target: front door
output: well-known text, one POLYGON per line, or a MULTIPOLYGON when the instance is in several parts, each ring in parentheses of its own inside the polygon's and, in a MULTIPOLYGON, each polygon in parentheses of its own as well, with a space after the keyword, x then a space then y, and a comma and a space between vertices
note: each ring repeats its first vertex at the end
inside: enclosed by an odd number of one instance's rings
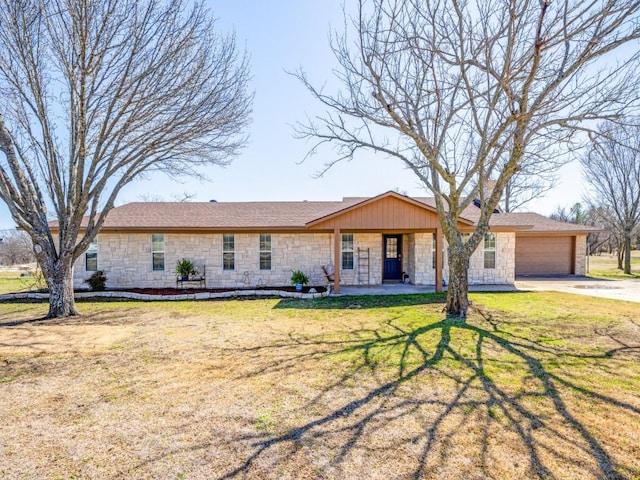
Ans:
POLYGON ((402 235, 384 235, 384 265, 383 280, 388 281, 400 281, 402 278, 402 235))

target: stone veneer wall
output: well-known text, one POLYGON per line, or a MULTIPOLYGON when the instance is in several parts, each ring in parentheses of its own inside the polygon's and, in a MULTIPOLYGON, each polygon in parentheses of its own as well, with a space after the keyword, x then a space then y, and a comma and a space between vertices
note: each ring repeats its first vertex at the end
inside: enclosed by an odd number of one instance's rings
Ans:
POLYGON ((409 276, 409 280, 411 283, 415 283, 416 264, 415 247, 415 233, 411 233, 404 236, 406 246, 404 252, 404 256, 403 263, 406 262, 406 265, 402 265, 404 269, 409 276))
POLYGON ((515 233, 496 233, 496 259, 495 268, 484 268, 484 245, 482 241, 470 259, 469 278, 469 284, 473 285, 478 284, 512 284, 515 280, 515 233))
MULTIPOLYGON (((500 232, 496 234, 496 261, 495 268, 489 269, 484 269, 484 246, 482 241, 471 257, 469 266, 468 281, 470 285, 485 284, 513 284, 515 280, 515 232, 500 232)), ((445 244, 445 252, 443 260, 443 277, 448 284, 449 278, 446 243, 445 244)))
MULTIPOLYGON (((197 268, 206 265, 207 288, 230 288, 250 286, 271 285, 277 286, 290 284, 291 269, 300 269, 310 277, 311 284, 322 285, 327 283, 320 267, 333 262, 333 235, 326 233, 294 234, 272 234, 272 270, 259 270, 259 233, 235 233, 235 270, 227 271, 222 269, 222 234, 187 234, 165 233, 165 271, 152 271, 151 234, 101 233, 98 237, 98 269, 103 270, 107 277, 107 287, 120 288, 176 287, 175 265, 182 257, 190 259, 197 268)), ((74 276, 75 287, 87 287, 85 281, 93 272, 85 272, 85 260, 84 255, 76 262, 74 276)))
POLYGON ((575 268, 575 275, 582 276, 586 276, 586 259, 587 237, 586 235, 576 235, 575 268))
MULTIPOLYGON (((323 285, 327 282, 320 268, 324 265, 333 264, 333 233, 298 233, 272 234, 272 270, 259 270, 259 233, 235 233, 235 271, 222 270, 222 234, 185 234, 165 233, 165 271, 153 271, 151 261, 151 234, 131 233, 105 234, 98 235, 98 269, 103 270, 107 277, 107 286, 111 288, 125 288, 174 287, 176 279, 175 264, 183 257, 190 259, 197 267, 206 266, 207 288, 233 288, 240 287, 290 285, 291 270, 300 269, 308 275, 312 285, 323 285)), ((482 243, 470 259, 469 284, 514 283, 515 233, 498 233, 496 244, 496 269, 484 269, 482 243)), ((404 234, 403 245, 404 249, 403 270, 409 274, 411 283, 419 285, 434 285, 435 271, 432 265, 432 232, 404 234)), ((341 285, 366 284, 359 282, 358 249, 369 249, 369 284, 376 285, 382 283, 383 254, 382 233, 354 233, 354 270, 341 270, 341 285)), ((85 272, 85 258, 83 254, 76 262, 74 272, 74 287, 87 288, 85 281, 93 272, 85 272)), ((577 240, 576 263, 576 274, 585 275, 585 236, 579 236, 577 240)), ((448 280, 446 253, 444 263, 444 278, 448 280)))
POLYGON ((432 263, 433 234, 429 232, 414 233, 414 248, 415 262, 414 271, 410 279, 412 284, 421 285, 435 285, 435 269, 432 263))
MULTIPOLYGON (((363 282, 359 281, 359 272, 360 264, 358 260, 359 253, 358 249, 369 249, 369 285, 379 285, 382 281, 382 235, 379 233, 354 233, 354 270, 341 270, 340 281, 340 285, 351 285, 368 284, 364 278, 368 276, 362 271, 363 282)), ((352 233, 345 231, 344 233, 352 233)))
MULTIPOLYGON (((309 275, 311 285, 323 285, 327 284, 321 266, 333 264, 333 233, 301 233, 271 234, 272 244, 272 270, 259 270, 259 233, 235 233, 235 270, 229 271, 222 270, 222 234, 187 234, 165 233, 165 271, 152 271, 151 234, 142 233, 101 233, 98 237, 98 268, 106 273, 108 288, 130 288, 175 287, 176 283, 175 265, 182 257, 190 259, 197 268, 206 265, 207 288, 233 288, 237 287, 290 285, 291 270, 299 269, 309 275)), ((355 233, 354 238, 354 269, 342 271, 341 285, 358 285, 358 248, 369 248, 370 262, 370 284, 381 284, 382 248, 381 233, 355 233)), ((93 272, 85 272, 85 257, 83 254, 76 262, 74 269, 74 287, 87 288, 86 280, 93 272)))

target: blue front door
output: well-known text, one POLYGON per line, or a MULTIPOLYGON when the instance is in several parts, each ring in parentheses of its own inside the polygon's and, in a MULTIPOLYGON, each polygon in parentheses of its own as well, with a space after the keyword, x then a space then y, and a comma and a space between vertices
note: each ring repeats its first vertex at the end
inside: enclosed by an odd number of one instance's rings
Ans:
POLYGON ((402 277, 402 235, 384 235, 384 265, 383 280, 399 281, 402 277))

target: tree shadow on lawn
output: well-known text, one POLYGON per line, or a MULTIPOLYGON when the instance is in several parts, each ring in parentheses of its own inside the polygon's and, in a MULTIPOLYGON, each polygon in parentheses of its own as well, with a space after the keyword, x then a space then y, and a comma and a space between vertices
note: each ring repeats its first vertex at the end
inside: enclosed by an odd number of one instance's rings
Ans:
POLYGON ((134 321, 135 315, 140 309, 119 307, 117 309, 86 313, 82 313, 81 306, 79 315, 59 318, 47 318, 45 309, 42 316, 34 316, 30 315, 26 318, 18 318, 25 314, 32 312, 32 308, 26 307, 20 309, 16 309, 7 314, 0 314, 0 328, 34 325, 58 327, 92 325, 108 326, 131 325, 134 321))
MULTIPOLYGON (((509 432, 524 447, 528 461, 527 476, 543 478, 562 478, 567 472, 558 471, 558 465, 600 478, 621 479, 640 475, 636 464, 622 464, 608 453, 615 445, 604 446, 590 427, 573 412, 577 409, 568 398, 571 394, 598 409, 614 410, 618 421, 622 418, 631 424, 640 421, 640 407, 580 385, 570 377, 557 374, 547 364, 549 359, 605 362, 631 348, 637 353, 640 347, 622 347, 599 354, 581 354, 512 335, 500 328, 490 315, 480 311, 482 320, 488 324, 487 328, 450 319, 444 319, 412 330, 404 329, 391 319, 386 323, 395 333, 381 333, 366 341, 336 342, 304 340, 324 347, 323 351, 293 356, 251 373, 247 377, 288 370, 297 362, 348 353, 359 353, 360 361, 353 371, 338 378, 302 409, 308 411, 329 401, 333 391, 343 387, 364 369, 375 370, 379 355, 384 353, 397 367, 397 373, 378 386, 313 420, 294 427, 282 434, 258 433, 236 437, 233 442, 244 445, 252 451, 239 465, 217 478, 228 479, 251 473, 253 466, 273 455, 284 455, 283 461, 297 453, 301 446, 334 442, 337 431, 346 436, 336 447, 338 452, 331 461, 332 467, 339 467, 353 449, 367 449, 367 435, 385 435, 384 426, 391 429, 397 420, 425 420, 418 413, 419 408, 430 408, 434 416, 420 427, 422 432, 411 440, 412 445, 421 445, 418 455, 405 461, 413 462, 411 478, 438 476, 432 464, 447 461, 446 455, 436 459, 438 449, 452 440, 451 424, 459 421, 455 430, 472 421, 472 416, 482 412, 481 441, 475 446, 479 451, 459 452, 466 456, 480 458, 477 472, 491 473, 492 432, 496 428, 505 433, 509 432), (417 381, 422 375, 446 375, 458 385, 447 400, 409 395, 401 390, 417 381), (500 364, 522 365, 518 385, 510 385, 496 368, 496 355, 510 358, 498 360, 500 364), (472 338, 471 343, 460 342, 460 338, 472 338)), ((266 346, 257 348, 297 348, 299 343, 293 342, 288 345, 266 346)), ((507 439, 499 448, 511 445, 507 439)))
POLYGON ((446 302, 446 293, 425 293, 423 294, 381 295, 358 295, 336 296, 325 297, 316 299, 282 299, 272 308, 277 309, 295 309, 299 310, 316 309, 325 309, 329 310, 338 309, 367 309, 391 307, 400 307, 421 305, 446 302))
MULTIPOLYGON (((640 405, 606 393, 606 385, 585 381, 592 367, 609 370, 618 381, 629 381, 616 370, 621 361, 630 366, 640 358, 640 346, 611 335, 606 329, 590 334, 616 347, 605 351, 578 345, 560 346, 519 333, 520 318, 494 318, 489 312, 473 307, 468 323, 445 318, 408 328, 390 314, 380 328, 347 330, 334 334, 305 335, 293 330, 286 338, 246 347, 223 347, 230 361, 239 362, 238 374, 229 383, 257 381, 260 386, 298 381, 307 367, 327 375, 310 395, 292 394, 304 402, 296 411, 284 411, 285 421, 281 428, 258 428, 246 434, 247 424, 214 433, 217 439, 161 452, 115 475, 122 478, 167 458, 173 458, 185 452, 202 451, 205 458, 212 449, 218 459, 222 443, 229 469, 211 471, 211 478, 225 479, 268 476, 264 472, 284 472, 290 476, 350 476, 339 470, 343 467, 352 475, 354 458, 360 458, 359 477, 365 477, 372 467, 366 456, 380 454, 371 443, 385 437, 388 451, 402 462, 404 470, 395 474, 399 478, 434 478, 440 475, 439 465, 455 476, 457 465, 447 465, 455 455, 469 459, 458 477, 513 477, 564 478, 569 476, 616 479, 640 477, 640 469, 629 437, 624 445, 627 457, 616 452, 620 440, 605 428, 630 430, 640 422, 640 405), (504 449, 503 463, 521 461, 518 471, 495 465, 496 450, 504 449), (461 445, 457 442, 470 423, 475 423, 473 442, 461 445), (593 424, 598 412, 609 419, 608 425, 593 424), (442 379, 447 382, 436 391, 422 391, 442 379), (406 424, 413 424, 413 429, 396 434, 406 424)), ((340 302, 349 302, 363 297, 339 297, 340 302)), ((281 308, 301 308, 286 300, 281 308)))

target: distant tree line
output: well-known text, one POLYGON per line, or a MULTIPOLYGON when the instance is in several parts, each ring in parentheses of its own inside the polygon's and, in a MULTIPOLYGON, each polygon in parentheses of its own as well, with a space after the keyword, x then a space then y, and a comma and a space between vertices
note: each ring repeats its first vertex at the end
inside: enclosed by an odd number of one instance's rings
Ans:
POLYGON ((26 232, 15 230, 5 230, 0 232, 0 264, 10 266, 35 262, 32 243, 30 237, 26 232))
POLYGON ((550 217, 557 220, 600 227, 603 231, 589 235, 588 244, 590 253, 600 253, 604 251, 617 254, 618 268, 629 274, 631 273, 631 249, 637 248, 640 235, 640 128, 633 119, 626 126, 611 122, 604 123, 600 127, 597 135, 591 136, 591 146, 580 160, 586 185, 590 188, 584 200, 585 205, 578 203, 569 208, 559 207, 550 217))

